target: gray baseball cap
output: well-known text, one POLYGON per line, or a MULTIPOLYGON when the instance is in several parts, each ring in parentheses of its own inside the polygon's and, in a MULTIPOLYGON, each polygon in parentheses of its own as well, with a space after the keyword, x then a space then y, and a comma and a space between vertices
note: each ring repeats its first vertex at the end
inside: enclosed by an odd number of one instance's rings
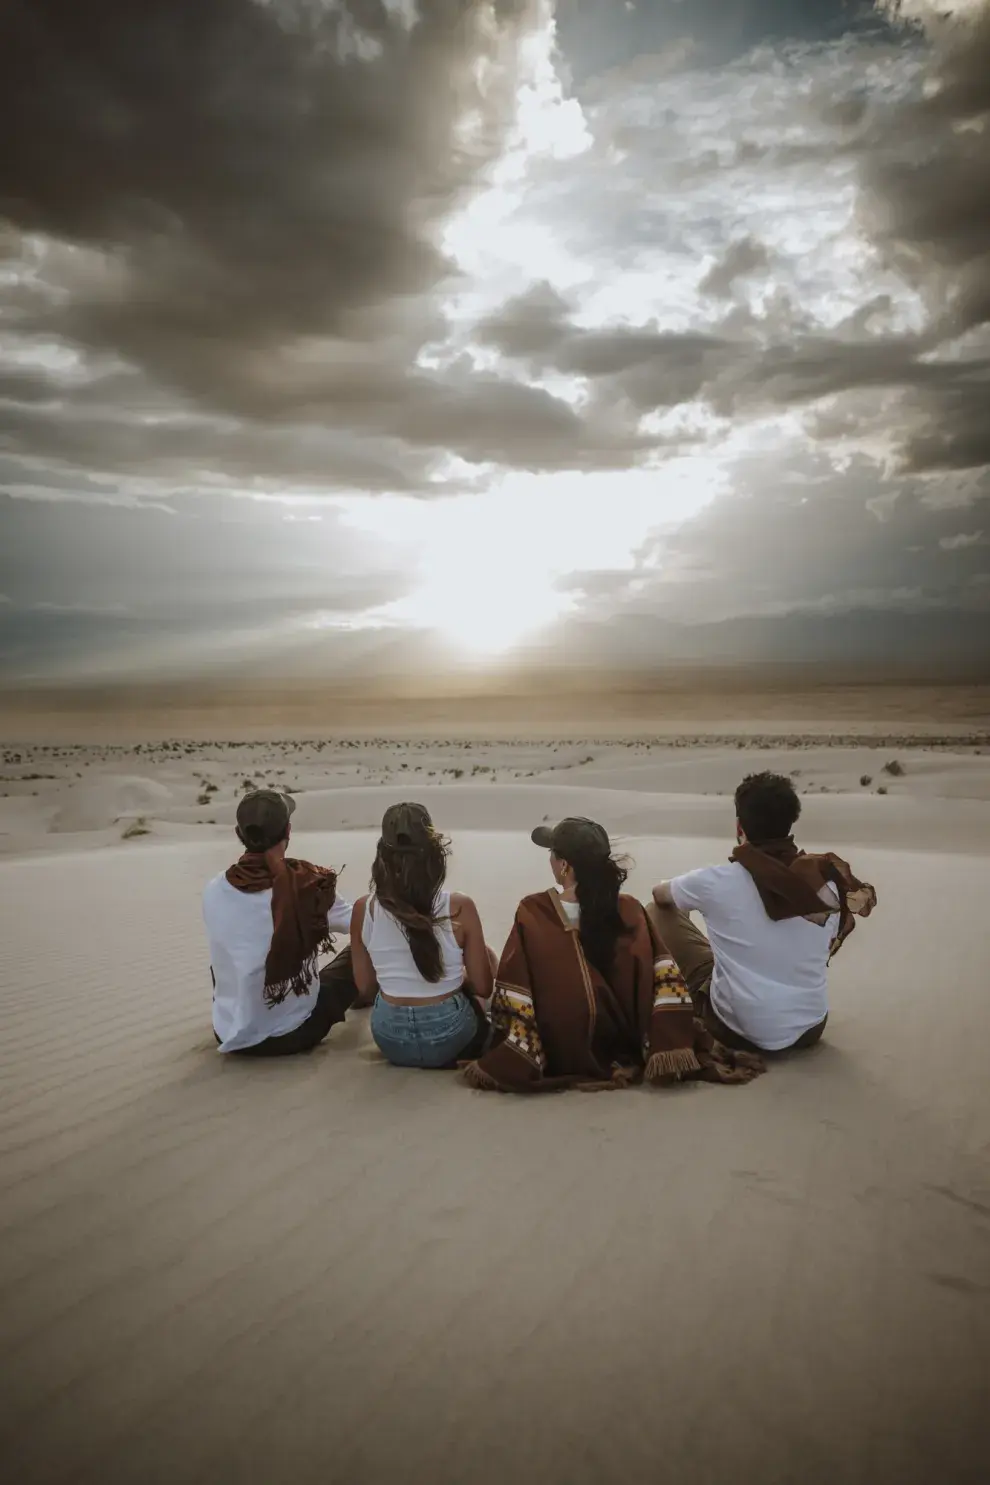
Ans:
POLYGON ((559 858, 569 862, 577 857, 593 855, 606 856, 611 855, 611 844, 607 833, 601 825, 591 820, 579 817, 569 817, 552 826, 543 824, 532 831, 531 840, 539 847, 550 850, 559 858))
POLYGON ((292 796, 273 789, 259 789, 250 791, 243 796, 237 807, 236 820, 243 841, 250 848, 264 850, 282 840, 285 836, 291 816, 295 808, 295 801, 292 796))

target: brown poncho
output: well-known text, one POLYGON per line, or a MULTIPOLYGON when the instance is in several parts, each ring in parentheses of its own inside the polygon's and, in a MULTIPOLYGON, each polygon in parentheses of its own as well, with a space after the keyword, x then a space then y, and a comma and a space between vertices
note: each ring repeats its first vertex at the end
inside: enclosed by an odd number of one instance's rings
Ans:
POLYGON ((819 894, 827 884, 832 887, 838 899, 839 927, 831 948, 833 956, 855 927, 855 917, 869 917, 877 901, 875 889, 854 876, 847 862, 832 853, 810 854, 799 850, 791 836, 757 846, 748 843, 737 847, 730 858, 745 867, 752 877, 768 916, 773 922, 800 917, 823 926, 833 914, 819 894))
POLYGON ((556 891, 550 890, 522 899, 499 966, 492 1006, 494 1045, 485 1055, 465 1068, 465 1078, 473 1087, 508 1092, 540 1092, 575 1086, 591 1089, 629 1086, 645 1077, 657 1083, 691 1077, 723 1082, 747 1082, 764 1068, 759 1058, 721 1048, 694 1016, 687 988, 669 957, 655 963, 655 947, 643 906, 631 896, 619 896, 619 910, 629 932, 618 940, 613 968, 607 981, 585 958, 577 925, 569 922, 556 891))
POLYGON ((335 900, 337 875, 333 870, 292 858, 282 858, 273 853, 266 854, 247 852, 226 873, 226 880, 241 892, 252 893, 272 889, 273 934, 265 965, 264 1001, 270 1008, 281 1004, 291 992, 298 996, 309 994, 319 953, 329 953, 333 947, 328 928, 328 914, 335 900))

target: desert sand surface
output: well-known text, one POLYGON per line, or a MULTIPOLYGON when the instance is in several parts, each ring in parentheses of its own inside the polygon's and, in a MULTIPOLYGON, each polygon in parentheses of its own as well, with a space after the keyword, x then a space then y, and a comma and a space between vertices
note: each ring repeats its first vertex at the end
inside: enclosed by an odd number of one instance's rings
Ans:
POLYGON ((722 731, 667 739, 353 739, 248 743, 6 744, 0 747, 0 1109, 0 1453, 17 1485, 431 1481, 816 1485, 985 1481, 990 1303, 990 1092, 986 1069, 990 875, 990 737, 877 728, 834 745, 794 725, 771 733, 722 731), (814 1052, 777 1060, 754 1085, 513 1099, 467 1090, 455 1075, 394 1070, 378 1058, 361 1012, 308 1058, 242 1064, 214 1052, 199 897, 204 882, 233 858, 233 807, 247 780, 295 790, 295 852, 342 868, 341 891, 364 891, 382 808, 399 797, 425 799, 453 840, 451 884, 476 896, 491 942, 500 945, 519 895, 549 884, 546 858, 527 841, 531 825, 575 811, 600 817, 633 861, 631 888, 645 896, 656 879, 725 857, 731 845, 731 790, 742 774, 765 766, 792 772, 805 794, 804 844, 844 848, 881 900, 833 965, 828 1036, 814 1052))

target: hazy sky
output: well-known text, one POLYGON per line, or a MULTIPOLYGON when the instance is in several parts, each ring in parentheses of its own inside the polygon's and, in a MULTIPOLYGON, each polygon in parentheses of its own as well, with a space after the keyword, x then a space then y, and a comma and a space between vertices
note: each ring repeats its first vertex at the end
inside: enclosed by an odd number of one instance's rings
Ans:
POLYGON ((7 677, 161 676, 318 651, 323 665, 374 666, 381 651, 439 629, 452 660, 529 650, 619 664, 679 651, 678 626, 726 621, 725 635, 786 636, 791 652, 831 655, 869 632, 914 644, 927 626, 948 659, 990 616, 990 4, 906 4, 893 24, 884 7, 812 0, 253 0, 8 0, 0 16, 0 668, 7 677))

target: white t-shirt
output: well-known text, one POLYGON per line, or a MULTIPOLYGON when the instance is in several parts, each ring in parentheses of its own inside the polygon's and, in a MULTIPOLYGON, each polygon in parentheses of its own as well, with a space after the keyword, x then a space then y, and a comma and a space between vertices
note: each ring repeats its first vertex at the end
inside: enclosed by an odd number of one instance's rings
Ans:
MULTIPOLYGON (((725 1026, 767 1051, 783 1050, 823 1020, 828 1010, 826 973, 831 943, 839 926, 837 913, 820 926, 799 918, 775 922, 768 917, 750 873, 738 862, 695 870, 669 882, 674 904, 683 912, 698 911, 703 915, 715 962, 710 992, 713 1008, 725 1026)), ((825 905, 837 902, 831 887, 821 893, 825 905)))
MULTIPOLYGON (((318 974, 313 977, 309 993, 300 997, 291 992, 281 1004, 270 1008, 263 1000, 265 966, 273 932, 270 890, 247 894, 231 886, 223 873, 209 882, 203 893, 203 910, 214 978, 213 1025, 223 1053, 254 1046, 269 1037, 283 1035, 297 1028, 313 1012, 319 988, 318 974)), ((352 905, 338 896, 328 916, 330 932, 348 932, 352 905)))

